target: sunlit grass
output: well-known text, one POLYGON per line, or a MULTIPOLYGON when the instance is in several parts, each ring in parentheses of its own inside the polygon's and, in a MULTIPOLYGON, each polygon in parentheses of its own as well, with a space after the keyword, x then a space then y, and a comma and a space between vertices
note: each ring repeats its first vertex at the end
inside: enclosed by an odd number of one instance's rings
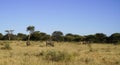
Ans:
MULTIPOLYGON (((88 45, 81 45, 74 42, 67 42, 55 43, 55 47, 46 47, 45 42, 36 41, 38 42, 32 41, 31 44, 32 42, 31 46, 26 46, 25 41, 0 41, 0 65, 120 65, 120 45, 104 44, 91 44, 90 49, 88 45), (47 56, 50 56, 48 55, 41 55, 42 52, 46 53, 46 54, 50 52, 48 51, 51 51, 54 50, 53 54, 54 53, 58 53, 58 51, 62 54, 64 55, 64 53, 66 58, 66 55, 72 55, 69 57, 73 59, 65 61, 64 60, 63 58, 62 61, 60 57, 60 61, 55 61, 47 60, 47 56), (7 50, 1 49, 6 43, 10 43, 9 44, 12 49, 11 50, 7 50), (89 50, 92 49, 92 51, 89 50)), ((56 56, 55 58, 57 58, 56 56)))

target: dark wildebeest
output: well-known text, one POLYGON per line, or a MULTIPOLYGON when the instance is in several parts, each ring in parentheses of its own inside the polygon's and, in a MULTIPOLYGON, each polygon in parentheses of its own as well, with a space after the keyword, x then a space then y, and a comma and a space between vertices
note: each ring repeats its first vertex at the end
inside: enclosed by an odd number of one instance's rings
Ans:
POLYGON ((52 41, 46 41, 46 46, 50 46, 54 47, 54 42, 52 41))
POLYGON ((26 44, 28 47, 30 45, 30 41, 27 41, 26 44))

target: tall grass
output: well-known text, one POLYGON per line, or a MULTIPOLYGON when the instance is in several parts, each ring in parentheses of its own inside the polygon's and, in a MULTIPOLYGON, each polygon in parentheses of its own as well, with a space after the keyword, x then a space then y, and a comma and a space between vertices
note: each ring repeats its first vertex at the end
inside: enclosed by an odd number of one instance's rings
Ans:
POLYGON ((69 42, 55 43, 55 47, 46 47, 44 43, 46 42, 36 42, 32 41, 32 45, 30 46, 26 46, 25 41, 19 41, 21 42, 15 41, 14 40, 11 44, 10 42, 9 45, 4 45, 8 42, 3 41, 1 42, 0 43, 2 43, 2 45, 0 45, 0 48, 5 47, 3 48, 7 48, 11 47, 13 49, 11 50, 6 50, 0 49, 0 65, 120 65, 120 45, 104 44, 92 44, 92 50, 96 50, 97 51, 93 51, 89 53, 88 54, 89 47, 86 45, 78 45, 78 44, 74 42, 70 43, 69 42), (41 44, 42 46, 39 45, 41 44))

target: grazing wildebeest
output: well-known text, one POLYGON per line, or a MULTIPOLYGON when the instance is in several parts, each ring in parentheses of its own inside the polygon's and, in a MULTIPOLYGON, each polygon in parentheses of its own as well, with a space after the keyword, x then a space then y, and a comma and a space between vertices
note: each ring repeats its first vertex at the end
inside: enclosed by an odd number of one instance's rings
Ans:
POLYGON ((46 46, 50 46, 54 47, 54 42, 52 41, 46 41, 46 46))
POLYGON ((30 45, 30 41, 27 41, 26 44, 28 47, 30 45))
POLYGON ((82 40, 80 43, 79 41, 79 44, 83 44, 82 40))
POLYGON ((81 41, 80 44, 89 44, 91 42, 87 41, 81 41))
POLYGON ((81 41, 80 44, 86 44, 86 41, 81 41))

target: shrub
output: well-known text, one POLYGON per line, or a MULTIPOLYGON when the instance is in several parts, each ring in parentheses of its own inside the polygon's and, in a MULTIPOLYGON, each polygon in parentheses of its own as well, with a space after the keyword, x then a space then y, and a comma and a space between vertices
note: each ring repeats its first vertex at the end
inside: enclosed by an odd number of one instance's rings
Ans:
POLYGON ((42 56, 43 55, 44 55, 44 59, 58 62, 59 61, 68 61, 72 59, 72 55, 67 53, 68 52, 63 52, 59 51, 49 50, 50 51, 43 52, 42 56))
POLYGON ((3 49, 11 50, 13 48, 11 48, 9 43, 5 43, 4 47, 0 48, 3 49))

